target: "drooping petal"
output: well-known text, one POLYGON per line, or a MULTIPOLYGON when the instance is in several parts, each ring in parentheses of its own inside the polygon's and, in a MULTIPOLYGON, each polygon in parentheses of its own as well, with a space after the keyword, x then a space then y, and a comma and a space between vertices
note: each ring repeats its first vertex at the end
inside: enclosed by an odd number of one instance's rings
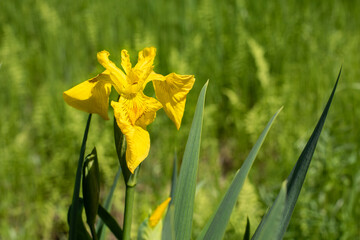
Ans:
POLYGON ((138 126, 129 126, 125 128, 124 129, 124 134, 126 138, 127 141, 126 158, 127 165, 132 174, 133 172, 134 174, 135 169, 139 166, 141 162, 145 160, 145 159, 148 155, 150 148, 150 137, 148 132, 142 128, 138 126))
POLYGON ((149 224, 152 228, 156 226, 161 219, 163 214, 165 211, 168 205, 171 200, 171 199, 169 196, 165 201, 158 206, 152 214, 149 219, 149 224))
POLYGON ((116 118, 118 124, 122 132, 125 136, 127 144, 126 153, 126 162, 129 170, 132 174, 139 165, 148 155, 150 148, 150 138, 149 134, 146 130, 139 126, 128 124, 120 119, 116 118))
POLYGON ((160 102, 153 98, 145 96, 143 93, 140 93, 130 99, 128 96, 121 96, 118 102, 112 102, 111 104, 114 110, 114 114, 118 125, 122 132, 125 136, 127 141, 126 158, 127 165, 130 171, 133 173, 137 166, 147 157, 150 147, 150 139, 149 134, 146 130, 146 126, 153 122, 156 116, 156 111, 160 109, 162 106, 160 102))
POLYGON ((165 111, 168 116, 175 124, 178 130, 180 128, 183 115, 185 107, 186 100, 186 96, 193 86, 195 79, 193 75, 180 75, 172 73, 162 78, 160 77, 161 75, 157 74, 160 79, 156 79, 156 75, 151 74, 150 77, 152 77, 156 96, 163 106, 165 111))
POLYGON ((66 103, 75 108, 89 113, 95 113, 100 115, 103 119, 108 120, 108 106, 110 91, 111 91, 110 76, 105 71, 95 77, 84 82, 79 84, 63 93, 63 97, 66 103))
POLYGON ((133 69, 134 73, 138 76, 140 81, 143 83, 144 83, 147 78, 152 71, 154 66, 153 65, 154 60, 156 55, 156 48, 152 47, 148 47, 150 48, 145 48, 141 51, 139 52, 138 57, 138 61, 134 68, 133 69))
POLYGON ((127 84, 126 77, 125 73, 120 69, 111 61, 110 61, 108 57, 109 57, 110 53, 104 50, 102 51, 97 53, 98 62, 106 68, 109 73, 112 83, 112 84, 118 93, 120 94, 124 93, 125 89, 127 88, 127 84))

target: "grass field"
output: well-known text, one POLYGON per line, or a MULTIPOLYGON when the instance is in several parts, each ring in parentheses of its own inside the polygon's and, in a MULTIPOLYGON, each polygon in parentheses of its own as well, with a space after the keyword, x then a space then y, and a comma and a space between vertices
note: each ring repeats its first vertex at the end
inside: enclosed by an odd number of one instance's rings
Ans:
MULTIPOLYGON (((158 112, 156 121, 149 126, 152 143, 149 157, 142 166, 136 198, 134 225, 134 237, 136 228, 152 209, 168 196, 174 151, 181 160, 199 91, 205 82, 210 79, 206 102, 201 154, 193 229, 195 237, 211 213, 206 210, 215 208, 233 175, 240 166, 268 120, 280 107, 284 108, 264 144, 231 220, 225 239, 242 239, 247 215, 251 214, 252 229, 271 204, 309 137, 326 102, 341 66, 343 70, 338 89, 285 239, 354 239, 360 236, 360 130, 358 126, 360 115, 360 4, 350 1, 247 1, 243 0, 125 1, 16 0, 0 2, 0 229, 0 239, 66 239, 68 229, 66 218, 71 199, 79 151, 87 115, 66 105, 62 97, 62 92, 102 71, 102 66, 97 62, 96 53, 104 49, 109 51, 114 62, 120 63, 120 51, 127 48, 135 64, 138 51, 147 46, 157 47, 155 70, 163 75, 171 72, 196 75, 195 85, 188 97, 182 127, 178 132, 162 110, 158 112)), ((102 185, 101 193, 104 197, 115 176, 118 166, 113 140, 112 121, 104 121, 98 116, 94 116, 89 136, 88 153, 95 144, 99 155, 102 185)), ((122 222, 124 185, 120 182, 114 198, 113 214, 122 222)), ((147 93, 153 95, 153 89, 149 87, 147 93)))

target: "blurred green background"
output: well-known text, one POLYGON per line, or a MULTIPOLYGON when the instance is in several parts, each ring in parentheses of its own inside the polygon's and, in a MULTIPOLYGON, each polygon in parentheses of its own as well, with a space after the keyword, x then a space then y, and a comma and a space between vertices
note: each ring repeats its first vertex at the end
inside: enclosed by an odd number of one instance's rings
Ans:
MULTIPOLYGON (((360 235, 360 188, 360 130, 359 126, 360 106, 360 5, 354 1, 274 1, 216 0, 150 1, 16 0, 0 2, 0 225, 0 239, 66 239, 68 229, 66 217, 71 200, 79 151, 87 115, 66 105, 62 98, 62 92, 102 71, 102 66, 97 62, 96 53, 104 48, 111 53, 111 59, 120 66, 120 49, 128 49, 134 65, 137 59, 137 52, 148 45, 157 47, 155 71, 164 75, 171 72, 196 75, 195 85, 188 97, 182 126, 179 132, 161 109, 158 113, 156 121, 149 126, 152 143, 149 157, 142 166, 135 202, 134 237, 136 228, 152 209, 166 198, 169 192, 174 151, 181 160, 199 91, 205 82, 210 79, 206 103, 193 232, 195 237, 221 198, 235 172, 240 166, 268 120, 280 107, 285 106, 260 152, 231 218, 225 239, 242 239, 246 217, 250 215, 252 231, 276 196, 283 180, 287 177, 316 124, 342 65, 343 71, 340 83, 285 239, 354 239, 360 235)), ((102 183, 101 195, 103 199, 109 189, 118 167, 113 140, 112 121, 104 121, 98 116, 94 116, 90 132, 87 153, 96 145, 99 155, 102 183)), ((121 224, 123 211, 124 185, 120 180, 114 199, 113 214, 121 224)), ((154 95, 150 83, 146 90, 148 95, 154 95)))

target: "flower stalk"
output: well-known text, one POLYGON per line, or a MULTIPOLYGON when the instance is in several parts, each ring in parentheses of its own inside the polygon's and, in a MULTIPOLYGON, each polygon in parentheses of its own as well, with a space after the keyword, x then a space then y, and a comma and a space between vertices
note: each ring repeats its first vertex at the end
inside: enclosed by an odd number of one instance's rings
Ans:
POLYGON ((140 166, 135 169, 134 174, 131 174, 129 178, 126 183, 126 189, 124 213, 123 235, 123 240, 130 240, 131 228, 132 221, 133 205, 134 201, 135 187, 137 183, 137 179, 140 168, 140 166))
POLYGON ((133 205, 134 201, 135 185, 133 186, 128 186, 127 184, 126 188, 125 205, 124 215, 123 234, 123 240, 130 240, 131 229, 132 219, 133 205))
POLYGON ((82 169, 84 158, 88 133, 91 121, 91 118, 92 114, 89 114, 84 134, 81 148, 78 163, 74 188, 71 211, 70 216, 69 240, 71 240, 75 239, 76 233, 77 212, 77 210, 79 207, 79 198, 80 186, 82 169))

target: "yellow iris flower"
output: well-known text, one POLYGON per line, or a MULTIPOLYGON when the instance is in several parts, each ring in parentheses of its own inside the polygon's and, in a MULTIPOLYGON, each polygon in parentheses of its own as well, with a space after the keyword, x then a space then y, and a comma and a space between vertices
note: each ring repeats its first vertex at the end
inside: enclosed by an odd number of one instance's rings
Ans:
POLYGON ((153 64, 156 53, 155 47, 146 48, 139 52, 137 64, 133 67, 132 66, 128 52, 122 49, 121 56, 121 65, 124 71, 118 68, 109 58, 110 54, 106 51, 102 51, 97 54, 98 61, 106 70, 97 76, 77 85, 63 93, 64 100, 71 106, 80 110, 90 113, 96 113, 106 120, 108 120, 108 105, 111 86, 121 95, 117 102, 113 101, 111 103, 117 123, 122 132, 125 136, 127 142, 126 157, 127 166, 132 173, 138 166, 148 155, 150 147, 150 136, 146 129, 147 125, 153 122, 156 116, 156 111, 163 107, 167 115, 175 124, 179 130, 185 107, 186 96, 193 86, 195 79, 193 75, 179 75, 175 73, 171 73, 165 76, 158 74, 153 71, 153 64), (143 92, 146 84, 152 80, 157 99, 146 96, 143 92))
POLYGON ((162 216, 169 204, 171 200, 171 199, 169 196, 164 202, 159 205, 151 215, 149 218, 149 226, 153 228, 155 227, 162 218, 162 216))

